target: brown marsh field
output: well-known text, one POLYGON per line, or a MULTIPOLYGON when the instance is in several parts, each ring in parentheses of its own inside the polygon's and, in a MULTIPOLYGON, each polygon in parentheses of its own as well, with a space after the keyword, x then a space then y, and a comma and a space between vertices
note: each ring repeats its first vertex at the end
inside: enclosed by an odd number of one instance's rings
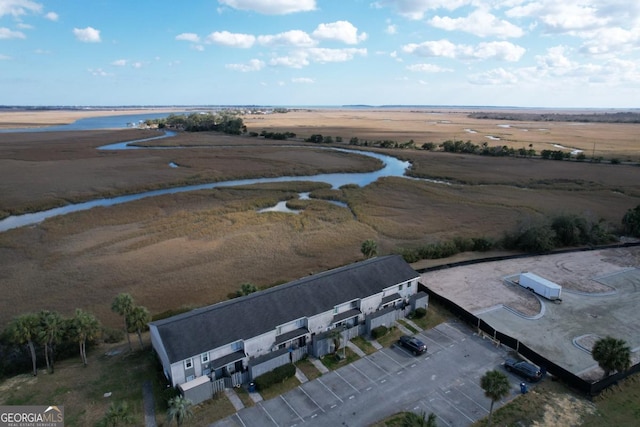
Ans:
MULTIPOLYGON (((292 131, 302 138, 315 134, 341 136, 345 142, 356 135, 360 140, 389 140, 439 143, 449 139, 536 149, 580 149, 605 159, 618 158, 622 164, 542 160, 534 158, 497 158, 409 149, 380 151, 412 162, 410 175, 424 179, 384 178, 366 187, 349 186, 335 191, 323 184, 300 182, 256 185, 161 196, 106 208, 98 208, 47 220, 41 224, 0 233, 0 287, 3 293, 0 326, 19 313, 51 308, 69 316, 77 306, 95 313, 106 325, 119 326, 121 320, 110 311, 110 303, 116 294, 126 291, 154 314, 177 308, 199 306, 223 300, 247 281, 263 288, 361 259, 360 246, 365 239, 376 239, 381 255, 403 248, 460 237, 500 237, 523 222, 561 213, 573 213, 618 226, 626 210, 640 204, 640 125, 504 122, 468 118, 466 112, 390 110, 302 110, 288 113, 243 117, 249 131, 292 131), (258 213, 257 209, 292 199, 305 190, 318 197, 341 200, 350 206, 346 209, 321 200, 294 201, 301 214, 258 213)), ((187 148, 176 150, 97 151, 99 145, 157 135, 157 131, 128 129, 79 132, 0 134, 0 216, 43 209, 77 201, 160 188, 240 178, 375 170, 380 162, 360 156, 300 146, 302 140, 270 141, 259 138, 225 136, 212 133, 184 134, 152 143, 187 148)), ((0 122, 38 124, 38 116, 21 120, 2 112, 0 122)), ((74 119, 60 116, 42 116, 42 124, 74 119)))

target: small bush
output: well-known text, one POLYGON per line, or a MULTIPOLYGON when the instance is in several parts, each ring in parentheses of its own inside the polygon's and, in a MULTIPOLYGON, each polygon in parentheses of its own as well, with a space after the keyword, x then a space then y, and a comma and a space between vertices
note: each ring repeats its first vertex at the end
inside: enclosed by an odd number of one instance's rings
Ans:
POLYGON ((104 343, 117 343, 121 342, 124 338, 124 331, 121 329, 112 328, 104 327, 102 331, 102 335, 104 343))
POLYGON ((293 364, 288 364, 279 367, 256 378, 254 381, 257 391, 264 390, 274 384, 280 383, 291 377, 295 376, 296 369, 293 364))
POLYGON ((373 338, 373 339, 377 339, 387 334, 388 332, 388 328, 384 326, 380 326, 373 329, 372 328, 371 334, 373 338))
POLYGON ((426 316, 427 311, 425 308, 419 307, 421 308, 417 308, 414 312, 414 317, 417 319, 422 318, 426 316))

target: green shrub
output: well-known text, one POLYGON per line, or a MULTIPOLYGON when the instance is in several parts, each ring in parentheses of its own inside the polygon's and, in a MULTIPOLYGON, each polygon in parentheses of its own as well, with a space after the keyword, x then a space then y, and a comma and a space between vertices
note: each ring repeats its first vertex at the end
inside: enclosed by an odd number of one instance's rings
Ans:
POLYGON ((294 365, 290 363, 286 365, 281 366, 256 378, 254 381, 257 391, 264 390, 274 384, 280 383, 291 377, 295 376, 296 369, 294 365))
POLYGON ((373 339, 377 339, 387 334, 389 329, 385 326, 379 326, 373 329, 372 328, 371 334, 373 339))
POLYGON ((124 332, 122 329, 103 327, 102 332, 103 341, 106 343, 117 343, 121 342, 124 338, 124 332))
POLYGON ((414 312, 414 317, 417 319, 422 318, 426 316, 427 311, 425 308, 419 307, 421 308, 417 308, 414 312))

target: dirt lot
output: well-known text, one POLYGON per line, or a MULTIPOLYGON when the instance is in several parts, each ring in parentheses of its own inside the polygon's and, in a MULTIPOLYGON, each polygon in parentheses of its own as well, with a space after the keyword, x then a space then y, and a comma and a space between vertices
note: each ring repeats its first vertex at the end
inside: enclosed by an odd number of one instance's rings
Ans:
POLYGON ((567 369, 588 379, 599 379, 603 374, 587 351, 597 338, 609 335, 626 340, 635 352, 633 358, 635 363, 640 361, 640 315, 637 310, 640 299, 640 247, 632 247, 561 254, 483 263, 430 272, 422 274, 422 281, 430 288, 473 313, 498 330, 516 338, 567 369), (539 297, 520 287, 506 283, 503 279, 524 271, 533 272, 562 286, 562 304, 554 303, 539 297))
MULTIPOLYGON (((199 306, 223 300, 247 281, 263 288, 361 259, 360 244, 369 237, 377 241, 380 255, 457 236, 498 238, 524 219, 533 221, 557 213, 573 213, 617 227, 624 212, 640 203, 640 183, 638 166, 566 162, 432 153, 421 150, 384 150, 388 154, 410 160, 415 176, 445 179, 451 182, 437 184, 424 180, 387 178, 363 188, 350 187, 339 190, 319 190, 317 184, 294 183, 156 197, 109 208, 99 208, 52 219, 38 225, 0 233, 0 288, 4 291, 0 326, 16 314, 48 308, 69 315, 77 306, 95 313, 106 325, 118 326, 120 319, 110 311, 110 302, 118 292, 128 292, 154 313, 185 306, 199 306), (318 191, 349 204, 348 210, 319 200, 302 201, 303 214, 257 213, 257 209, 290 199, 303 191, 318 191)), ((187 149, 99 152, 96 147, 112 142, 157 135, 156 131, 124 130, 87 132, 0 134, 0 209, 4 214, 42 209, 71 202, 162 187, 246 177, 313 174, 322 171, 370 170, 379 166, 376 160, 323 150, 294 149, 279 142, 247 137, 235 138, 213 134, 183 134, 160 143, 192 147, 187 149), (170 161, 182 167, 169 168, 170 161)), ((470 121, 463 113, 392 111, 350 112, 331 111, 313 112, 302 111, 245 118, 250 130, 275 129, 290 130, 302 135, 321 132, 326 135, 379 139, 438 141, 467 135, 466 127, 514 132, 495 123, 470 121)), ((635 154, 630 127, 610 128, 618 151, 635 154)), ((582 139, 572 134, 563 137, 580 144, 582 139)))

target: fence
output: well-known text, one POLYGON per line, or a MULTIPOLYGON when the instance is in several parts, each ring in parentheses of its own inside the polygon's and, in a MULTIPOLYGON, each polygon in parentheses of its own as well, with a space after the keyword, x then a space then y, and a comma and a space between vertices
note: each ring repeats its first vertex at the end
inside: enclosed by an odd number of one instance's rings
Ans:
POLYGON ((419 288, 429 294, 430 298, 445 307, 457 317, 491 337, 501 344, 513 349, 526 358, 539 366, 546 371, 559 378, 569 386, 591 397, 596 396, 606 388, 614 384, 632 374, 640 371, 640 364, 636 364, 626 371, 615 374, 594 383, 589 382, 551 361, 516 339, 497 330, 453 302, 429 289, 424 284, 419 284, 419 288))

